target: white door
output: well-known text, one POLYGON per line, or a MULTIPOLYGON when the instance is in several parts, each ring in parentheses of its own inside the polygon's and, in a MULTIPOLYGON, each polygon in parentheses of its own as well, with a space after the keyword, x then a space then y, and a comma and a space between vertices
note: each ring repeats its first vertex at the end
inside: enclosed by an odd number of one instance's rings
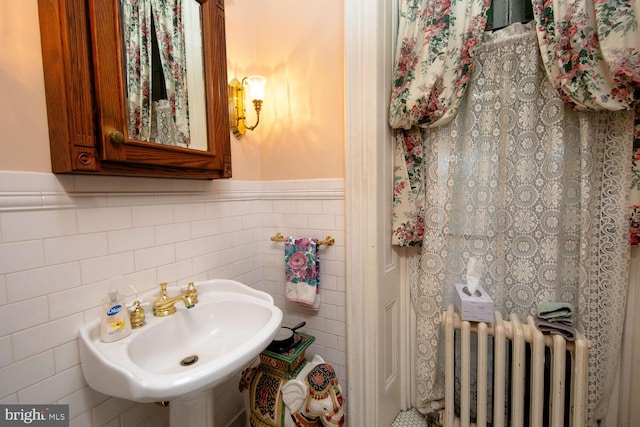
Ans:
MULTIPOLYGON (((400 258, 395 250, 390 246, 390 226, 383 226, 391 223, 391 203, 387 197, 381 197, 378 201, 381 220, 378 227, 377 282, 378 303, 376 317, 378 328, 377 355, 377 382, 376 386, 378 390, 377 415, 377 426, 389 426, 401 408, 405 406, 403 401, 404 371, 402 366, 406 355, 403 333, 406 329, 403 322, 405 318, 404 314, 405 310, 401 282, 400 258)), ((388 196, 392 182, 389 175, 384 172, 379 186, 388 196)), ((385 170, 393 171, 388 166, 385 170)), ((389 165, 385 155, 385 163, 389 165)))
POLYGON ((404 346, 404 310, 402 294, 400 259, 395 249, 391 247, 392 167, 392 142, 387 117, 390 90, 397 8, 396 0, 345 0, 346 128, 346 157, 347 283, 348 423, 350 427, 388 427, 405 403, 404 346))

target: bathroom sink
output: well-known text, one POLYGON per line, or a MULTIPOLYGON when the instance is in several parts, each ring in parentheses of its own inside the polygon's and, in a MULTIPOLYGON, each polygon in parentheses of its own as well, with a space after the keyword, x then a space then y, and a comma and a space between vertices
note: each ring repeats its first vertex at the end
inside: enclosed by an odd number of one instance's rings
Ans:
MULTIPOLYGON (((192 309, 187 309, 180 302, 175 305, 177 312, 166 317, 154 317, 151 307, 146 307, 146 325, 138 329, 134 329, 128 337, 111 343, 103 343, 100 338, 100 319, 88 324, 79 331, 79 339, 81 366, 86 381, 93 389, 108 395, 140 402, 170 401, 186 394, 213 388, 243 368, 267 347, 279 330, 282 320, 282 311, 275 306, 270 295, 232 280, 216 279, 195 283, 198 293, 198 302, 192 309)), ((159 293, 154 292, 139 297, 142 302, 153 302, 159 293)), ((169 294, 176 295, 181 292, 178 288, 169 289, 169 294)))

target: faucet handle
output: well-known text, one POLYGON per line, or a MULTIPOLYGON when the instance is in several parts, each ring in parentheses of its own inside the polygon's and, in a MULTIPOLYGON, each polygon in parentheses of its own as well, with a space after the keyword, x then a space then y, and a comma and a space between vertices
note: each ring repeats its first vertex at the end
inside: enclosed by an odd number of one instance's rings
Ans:
POLYGON ((136 329, 146 325, 145 312, 141 305, 140 301, 136 300, 133 304, 132 308, 134 308, 130 314, 130 321, 132 329, 136 329))
POLYGON ((167 285, 169 285, 165 282, 161 283, 160 284, 160 288, 161 296, 166 297, 167 295, 167 285))
POLYGON ((191 301, 194 305, 198 302, 198 298, 197 291, 193 282, 190 282, 187 287, 185 294, 191 301))

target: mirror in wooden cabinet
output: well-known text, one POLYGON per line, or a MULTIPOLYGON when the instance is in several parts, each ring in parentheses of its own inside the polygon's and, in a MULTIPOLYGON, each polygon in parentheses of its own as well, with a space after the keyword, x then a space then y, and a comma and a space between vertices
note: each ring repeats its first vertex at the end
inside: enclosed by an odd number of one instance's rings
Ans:
POLYGON ((224 14, 224 0, 38 0, 49 120, 53 171, 124 175, 134 175, 196 178, 225 178, 231 176, 224 14))
POLYGON ((137 1, 122 0, 120 4, 122 20, 128 125, 128 135, 129 139, 201 150, 207 150, 206 120, 205 110, 202 36, 200 18, 200 3, 195 0, 178 1, 156 0, 137 1))

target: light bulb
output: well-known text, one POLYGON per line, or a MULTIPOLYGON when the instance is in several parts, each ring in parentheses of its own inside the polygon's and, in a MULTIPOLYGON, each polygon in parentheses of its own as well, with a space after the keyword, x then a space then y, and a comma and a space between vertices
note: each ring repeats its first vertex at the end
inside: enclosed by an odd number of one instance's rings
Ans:
POLYGON ((258 75, 254 75, 246 77, 246 82, 249 87, 249 95, 252 101, 256 100, 260 100, 260 101, 264 100, 265 90, 266 78, 258 75))

